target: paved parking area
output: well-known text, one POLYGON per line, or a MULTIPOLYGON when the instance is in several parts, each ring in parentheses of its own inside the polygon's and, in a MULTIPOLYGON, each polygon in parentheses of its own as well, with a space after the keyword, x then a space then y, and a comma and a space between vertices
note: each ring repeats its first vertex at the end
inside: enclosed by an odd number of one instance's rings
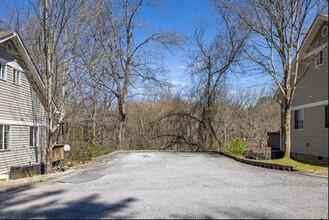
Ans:
POLYGON ((328 218, 328 179, 301 175, 293 172, 266 169, 243 164, 218 154, 208 153, 179 153, 158 152, 154 153, 121 153, 107 161, 76 172, 68 176, 53 179, 43 183, 38 183, 9 190, 0 190, 0 218, 73 218, 77 219, 104 218, 262 218, 302 218, 313 219, 328 218))

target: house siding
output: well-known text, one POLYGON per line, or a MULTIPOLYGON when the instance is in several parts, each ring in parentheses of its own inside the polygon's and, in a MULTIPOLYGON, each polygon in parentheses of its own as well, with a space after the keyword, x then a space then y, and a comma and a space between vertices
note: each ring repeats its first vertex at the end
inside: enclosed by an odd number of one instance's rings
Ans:
MULTIPOLYGON (((313 55, 304 59, 299 69, 298 73, 301 78, 297 85, 295 94, 292 105, 292 108, 299 109, 299 106, 307 104, 322 103, 322 104, 309 107, 304 109, 304 129, 294 129, 294 112, 292 112, 291 129, 291 151, 294 158, 320 162, 328 163, 328 128, 324 128, 325 108, 323 103, 328 103, 328 45, 324 49, 324 58, 323 63, 317 67, 315 65, 315 56, 313 55), (317 161, 319 156, 322 161, 317 161)), ((323 45, 328 44, 328 40, 328 36, 324 37, 320 34, 324 26, 328 26, 328 22, 324 22, 313 40, 307 53, 311 52, 323 45)))
POLYGON ((324 123, 325 108, 324 105, 317 106, 304 109, 304 129, 294 129, 294 119, 292 119, 292 133, 291 131, 292 139, 292 145, 291 152, 301 154, 319 156, 328 158, 328 128, 325 128, 324 123))
MULTIPOLYGON (((10 167, 15 166, 20 166, 34 164, 39 162, 44 161, 45 157, 44 144, 44 140, 39 140, 39 145, 37 148, 29 146, 29 126, 19 126, 11 125, 10 128, 11 129, 10 134, 11 138, 10 145, 10 150, 0 151, 0 174, 9 174, 10 167)), ((41 130, 39 134, 45 130, 43 129, 41 130)))
POLYGON ((6 70, 6 80, 0 80, 0 124, 10 124, 10 150, 0 151, 0 174, 8 174, 11 166, 19 166, 37 163, 44 160, 44 145, 45 130, 40 127, 45 125, 45 110, 36 91, 31 82, 24 64, 22 60, 15 51, 11 54, 7 53, 4 44, 0 44, 0 59, 8 61, 6 70), (34 125, 39 126, 39 138, 38 149, 29 147, 29 125, 34 125), (13 83, 13 67, 19 66, 23 71, 20 76, 20 86, 13 83), (41 148, 43 152, 39 152, 41 148))
POLYGON ((328 42, 328 35, 325 37, 322 36, 322 30, 326 25, 328 28, 328 22, 324 22, 321 26, 318 32, 314 38, 307 51, 307 53, 310 52, 320 46, 327 42, 328 42))
POLYGON ((299 73, 302 74, 307 70, 307 71, 297 85, 295 95, 293 100, 292 107, 305 104, 326 100, 328 100, 328 46, 324 50, 324 63, 317 68, 315 66, 314 58, 310 57, 304 60, 303 64, 301 66, 299 73))

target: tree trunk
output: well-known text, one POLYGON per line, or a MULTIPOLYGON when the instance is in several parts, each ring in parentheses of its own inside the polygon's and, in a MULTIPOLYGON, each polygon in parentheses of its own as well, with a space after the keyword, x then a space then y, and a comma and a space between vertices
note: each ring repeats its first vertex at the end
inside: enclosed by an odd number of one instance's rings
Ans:
POLYGON ((117 136, 117 140, 118 148, 121 150, 125 150, 125 142, 124 144, 125 136, 125 132, 126 124, 125 115, 119 122, 119 124, 117 136))
MULTIPOLYGON (((92 123, 92 147, 95 147, 97 140, 97 133, 96 135, 97 127, 97 121, 96 123, 97 117, 97 113, 98 95, 98 89, 96 84, 96 80, 94 80, 93 81, 93 106, 92 123)), ((96 77, 95 78, 96 73, 94 72, 93 71, 93 76, 91 76, 95 79, 96 77)))
POLYGON ((50 117, 49 119, 49 114, 52 114, 48 112, 47 113, 47 118, 46 135, 46 139, 45 143, 46 153, 45 157, 46 167, 46 173, 52 172, 51 171, 52 167, 52 145, 51 141, 52 137, 51 132, 52 121, 50 117))
POLYGON ((284 117, 284 125, 283 129, 284 141, 284 158, 290 158, 291 150, 291 108, 287 103, 286 105, 287 107, 285 108, 284 117))
POLYGON ((125 146, 124 139, 125 141, 125 137, 126 119, 126 105, 125 96, 120 99, 119 100, 118 107, 119 115, 119 119, 117 131, 117 143, 118 149, 123 150, 124 150, 125 146))

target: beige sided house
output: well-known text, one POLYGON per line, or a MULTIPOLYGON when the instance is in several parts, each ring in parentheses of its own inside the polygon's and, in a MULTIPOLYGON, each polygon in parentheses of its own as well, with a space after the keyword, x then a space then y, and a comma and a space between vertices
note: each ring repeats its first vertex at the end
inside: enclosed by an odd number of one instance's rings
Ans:
POLYGON ((44 106, 44 100, 40 97, 44 97, 44 85, 24 45, 19 36, 16 32, 0 32, 0 175, 9 175, 10 167, 15 166, 34 165, 44 161, 45 155, 45 130, 46 116, 44 106))
MULTIPOLYGON (((302 63, 298 72, 299 76, 305 73, 297 85, 295 94, 292 105, 291 138, 291 157, 297 159, 307 161, 324 163, 328 164, 328 33, 328 14, 320 15, 316 18, 303 42, 301 49, 302 63)), ((283 150, 281 141, 281 148, 283 150)), ((281 140, 283 140, 282 135, 281 140)))

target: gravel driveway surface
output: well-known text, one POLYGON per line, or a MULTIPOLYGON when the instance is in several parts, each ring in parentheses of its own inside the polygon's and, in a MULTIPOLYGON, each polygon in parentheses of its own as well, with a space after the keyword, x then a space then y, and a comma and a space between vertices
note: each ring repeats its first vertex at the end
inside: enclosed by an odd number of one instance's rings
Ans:
POLYGON ((46 182, 0 191, 0 218, 73 218, 77 219, 104 218, 246 218, 302 218, 313 219, 328 218, 328 179, 301 175, 293 172, 266 169, 243 164, 215 153, 153 152, 145 153, 121 153, 105 162, 78 171, 68 176, 50 180, 46 182))

